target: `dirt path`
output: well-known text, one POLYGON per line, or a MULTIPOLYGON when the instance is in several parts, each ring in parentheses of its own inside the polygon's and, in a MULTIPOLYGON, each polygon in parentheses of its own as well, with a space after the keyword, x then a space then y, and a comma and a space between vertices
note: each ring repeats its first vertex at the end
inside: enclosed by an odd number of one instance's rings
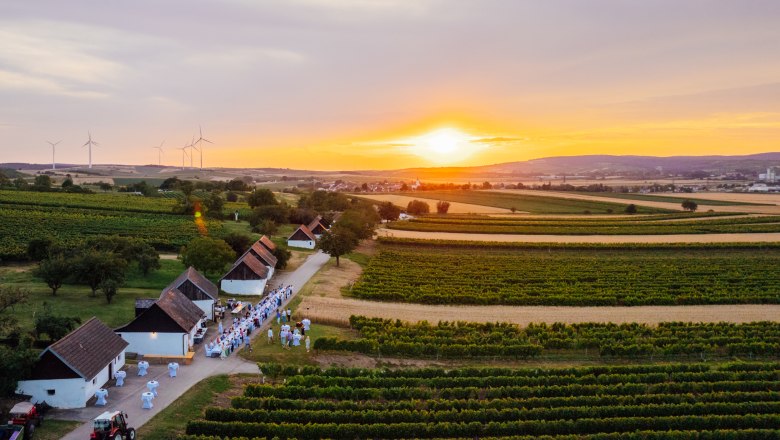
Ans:
POLYGON ((682 234, 660 235, 533 235, 511 234, 481 234, 463 233, 429 232, 380 229, 376 232, 380 236, 436 240, 485 241, 492 242, 521 242, 544 243, 723 243, 780 242, 780 233, 753 233, 717 234, 682 234))
POLYGON ((654 324, 671 321, 718 322, 741 323, 759 321, 780 321, 780 305, 722 305, 676 306, 608 307, 554 307, 536 306, 532 307, 510 306, 446 306, 377 302, 346 298, 321 297, 311 296, 303 299, 300 307, 308 307, 313 320, 320 316, 346 321, 350 315, 361 315, 414 322, 424 320, 434 323, 441 321, 508 322, 522 325, 541 322, 552 323, 556 322, 573 323, 590 322, 639 323, 654 324))

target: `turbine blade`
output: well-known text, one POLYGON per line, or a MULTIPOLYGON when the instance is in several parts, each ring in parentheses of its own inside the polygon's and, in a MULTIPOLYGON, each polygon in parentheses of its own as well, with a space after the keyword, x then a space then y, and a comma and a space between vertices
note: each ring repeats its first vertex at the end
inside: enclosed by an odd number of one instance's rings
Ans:
POLYGON ((209 140, 204 138, 205 139, 201 139, 204 141, 208 143, 214 144, 213 143, 213 142, 209 140))

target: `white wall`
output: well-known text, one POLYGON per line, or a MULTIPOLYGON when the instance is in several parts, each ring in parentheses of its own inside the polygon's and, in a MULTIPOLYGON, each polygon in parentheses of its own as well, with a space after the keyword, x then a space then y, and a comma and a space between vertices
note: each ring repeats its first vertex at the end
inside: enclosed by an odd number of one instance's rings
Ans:
POLYGON ((158 332, 154 333, 148 332, 118 332, 116 333, 130 344, 125 350, 143 355, 161 355, 182 356, 186 355, 189 343, 186 333, 168 333, 158 332))
POLYGON ((271 279, 274 273, 275 269, 273 266, 266 266, 269 272, 268 273, 267 279, 271 279))
POLYGON ((210 300, 205 300, 193 301, 193 303, 199 307, 206 314, 206 318, 213 321, 213 310, 214 300, 208 299, 210 300))
POLYGON ((222 290, 230 294, 243 295, 263 295, 267 281, 267 279, 259 280, 233 280, 223 279, 220 286, 222 290))
POLYGON ((288 243, 288 247, 294 247, 310 249, 314 249, 315 247, 315 241, 311 240, 304 241, 300 240, 288 240, 287 245, 288 243))
MULTIPOLYGON (((19 381, 17 387, 17 394, 32 395, 31 402, 35 403, 45 401, 51 406, 64 409, 77 408, 84 408, 88 400, 111 379, 109 375, 109 368, 107 364, 104 369, 99 372, 95 378, 86 381, 82 378, 68 379, 33 380, 19 381), (47 390, 54 389, 54 395, 49 395, 47 390)), ((112 362, 114 372, 118 371, 125 363, 125 356, 123 351, 117 361, 116 357, 112 362)))

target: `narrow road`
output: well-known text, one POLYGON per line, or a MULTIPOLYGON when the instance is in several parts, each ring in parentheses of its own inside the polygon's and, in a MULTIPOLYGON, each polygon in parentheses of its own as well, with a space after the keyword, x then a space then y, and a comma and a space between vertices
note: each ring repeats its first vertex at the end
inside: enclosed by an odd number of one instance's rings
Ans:
MULTIPOLYGON (((136 365, 127 365, 128 376, 123 387, 109 387, 108 406, 102 407, 90 406, 82 409, 68 410, 53 410, 50 414, 50 418, 68 420, 77 420, 86 422, 64 436, 63 440, 81 440, 88 439, 92 430, 92 420, 102 412, 120 410, 128 414, 129 425, 137 429, 199 382, 208 377, 222 374, 259 373, 256 364, 245 360, 235 353, 225 359, 205 357, 202 343, 196 346, 195 359, 191 365, 182 365, 178 372, 178 377, 172 378, 168 376, 167 365, 151 365, 146 377, 138 377, 136 365), (160 384, 158 390, 159 396, 153 400, 154 407, 149 410, 141 409, 141 394, 146 391, 146 382, 152 379, 157 380, 160 384)), ((293 294, 285 304, 291 300, 308 281, 331 258, 326 254, 318 252, 309 256, 306 261, 293 272, 277 274, 271 281, 275 285, 293 285, 293 294)), ((252 338, 262 334, 272 320, 271 318, 252 334, 252 338)), ((210 329, 205 339, 213 338, 215 330, 210 329)))

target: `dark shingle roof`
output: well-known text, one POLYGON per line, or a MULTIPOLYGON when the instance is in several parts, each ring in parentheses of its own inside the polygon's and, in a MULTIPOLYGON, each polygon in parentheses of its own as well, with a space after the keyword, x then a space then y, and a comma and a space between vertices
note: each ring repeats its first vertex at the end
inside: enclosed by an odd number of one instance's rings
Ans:
POLYGON ((272 254, 263 246, 258 242, 254 243, 250 249, 250 251, 254 251, 260 256, 262 260, 264 260, 267 266, 275 267, 277 263, 277 258, 272 254))
POLYGON ((269 252, 273 252, 276 248, 276 244, 271 241, 267 236, 263 235, 260 239, 259 242, 269 250, 269 252))
POLYGON ((163 293, 160 298, 156 301, 156 305, 176 322, 185 332, 189 332, 203 316, 203 311, 183 294, 176 289, 172 289, 163 293))
POLYGON ((157 298, 136 298, 135 303, 135 308, 138 309, 147 309, 153 305, 157 300, 157 298))
POLYGON ((305 225, 301 224, 287 240, 309 240, 316 241, 316 238, 309 228, 305 225))
POLYGON ((49 351, 86 380, 91 380, 129 345, 126 341, 95 317, 93 317, 81 326, 48 347, 41 355, 49 351))
POLYGON ((213 299, 217 299, 219 288, 192 267, 190 267, 183 272, 170 284, 162 291, 164 293, 169 290, 178 288, 180 286, 187 280, 191 282, 207 295, 213 299))
POLYGON ((246 253, 237 260, 231 268, 220 280, 221 281, 224 279, 231 279, 227 277, 239 266, 243 264, 258 276, 262 279, 268 278, 269 271, 267 267, 259 260, 254 256, 248 253, 246 253))

